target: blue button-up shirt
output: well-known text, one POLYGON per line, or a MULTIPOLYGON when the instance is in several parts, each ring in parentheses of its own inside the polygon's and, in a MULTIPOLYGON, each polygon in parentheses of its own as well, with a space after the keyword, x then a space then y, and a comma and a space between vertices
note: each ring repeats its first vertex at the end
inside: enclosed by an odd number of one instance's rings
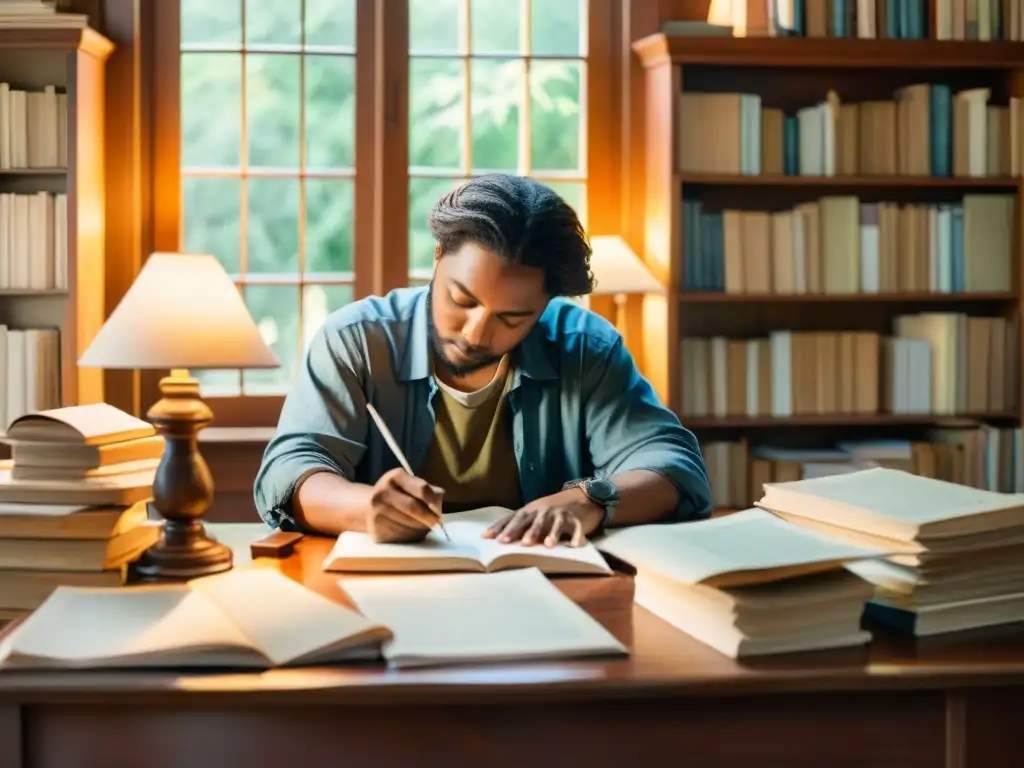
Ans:
MULTIPOLYGON (((563 299, 553 299, 515 353, 509 397, 513 442, 524 503, 559 491, 566 481, 598 475, 606 477, 632 470, 649 469, 670 479, 679 491, 679 502, 670 520, 707 518, 712 508, 705 467, 695 438, 658 399, 648 381, 640 375, 618 332, 603 318, 563 299)), ((284 403, 275 437, 267 447, 255 484, 255 501, 260 515, 269 525, 298 529, 290 508, 297 483, 314 472, 328 470, 352 481, 371 484, 399 463, 369 417, 365 403, 373 403, 400 445, 415 473, 420 467, 433 436, 435 384, 428 328, 426 288, 405 288, 350 304, 332 313, 310 344, 292 389, 284 403)))

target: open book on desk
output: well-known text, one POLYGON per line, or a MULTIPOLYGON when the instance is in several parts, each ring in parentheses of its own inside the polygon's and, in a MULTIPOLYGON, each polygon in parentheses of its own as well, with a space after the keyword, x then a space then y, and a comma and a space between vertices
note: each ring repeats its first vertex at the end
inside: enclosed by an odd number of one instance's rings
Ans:
POLYGON ((0 669, 199 668, 265 668, 309 664, 324 664, 356 659, 381 658, 381 645, 393 636, 388 628, 312 591, 271 569, 240 569, 182 584, 117 588, 58 587, 40 607, 0 641, 0 669))
POLYGON ((483 532, 510 510, 498 507, 489 507, 442 516, 451 541, 447 541, 438 529, 431 530, 423 541, 416 543, 376 543, 366 534, 346 531, 340 535, 323 565, 324 570, 346 572, 413 572, 458 571, 492 572, 517 568, 534 567, 549 575, 611 575, 612 569, 593 545, 588 543, 580 547, 570 547, 563 543, 550 549, 542 544, 529 546, 513 543, 504 544, 492 539, 483 539, 483 532))

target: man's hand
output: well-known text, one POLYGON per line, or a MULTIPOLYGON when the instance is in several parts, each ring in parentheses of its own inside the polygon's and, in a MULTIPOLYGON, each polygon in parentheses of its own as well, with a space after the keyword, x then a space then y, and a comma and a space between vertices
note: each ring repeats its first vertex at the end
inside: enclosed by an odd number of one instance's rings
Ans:
POLYGON ((513 513, 506 515, 484 532, 483 537, 495 539, 504 544, 519 540, 526 546, 542 543, 548 547, 553 547, 565 538, 569 546, 577 547, 585 544, 588 535, 598 528, 604 515, 603 507, 590 500, 578 487, 535 500, 513 513))
POLYGON ((423 539, 440 518, 444 490, 431 485, 422 479, 408 474, 400 467, 384 474, 374 486, 370 506, 367 512, 366 530, 374 542, 415 542, 423 539))

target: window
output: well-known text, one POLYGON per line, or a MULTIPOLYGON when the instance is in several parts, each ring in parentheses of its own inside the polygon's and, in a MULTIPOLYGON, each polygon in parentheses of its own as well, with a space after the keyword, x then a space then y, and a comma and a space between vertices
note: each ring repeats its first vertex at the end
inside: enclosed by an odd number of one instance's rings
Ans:
POLYGON ((197 372, 205 396, 279 395, 287 392, 306 343, 331 310, 353 299, 355 132, 355 0, 180 0, 180 57, 181 245, 186 251, 213 253, 232 275, 264 337, 282 361, 279 370, 197 372))
POLYGON ((161 0, 154 36, 156 82, 169 84, 154 91, 154 143, 165 149, 154 173, 155 197, 171 196, 160 208, 159 247, 214 254, 233 277, 260 329, 283 363, 276 371, 194 371, 222 426, 273 426, 309 339, 330 312, 370 291, 429 280, 434 245, 427 226, 428 211, 441 194, 467 178, 495 170, 531 175, 556 188, 586 219, 586 208, 599 212, 587 199, 587 182, 606 188, 601 169, 615 160, 596 157, 588 171, 587 146, 603 146, 592 131, 612 121, 595 118, 588 141, 587 107, 606 109, 604 93, 588 101, 585 81, 612 67, 613 0, 403 0, 385 5, 376 0, 161 0), (409 237, 389 227, 388 206, 408 201, 409 237))
POLYGON ((587 0, 409 0, 409 271, 411 284, 428 282, 432 270, 434 242, 426 222, 431 208, 440 195, 468 178, 497 170, 535 177, 558 191, 585 219, 586 185, 586 112, 587 0))

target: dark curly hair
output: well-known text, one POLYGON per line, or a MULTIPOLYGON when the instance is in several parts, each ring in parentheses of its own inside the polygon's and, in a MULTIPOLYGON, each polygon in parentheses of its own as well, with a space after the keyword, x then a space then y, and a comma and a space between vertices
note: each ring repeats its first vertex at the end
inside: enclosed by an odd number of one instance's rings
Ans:
POLYGON ((545 292, 551 296, 579 296, 591 293, 594 287, 594 277, 590 267, 591 247, 587 236, 574 210, 548 186, 530 178, 504 174, 491 174, 473 179, 441 197, 432 210, 429 219, 431 232, 440 246, 442 255, 456 251, 468 241, 489 249, 508 262, 543 269, 545 292))

